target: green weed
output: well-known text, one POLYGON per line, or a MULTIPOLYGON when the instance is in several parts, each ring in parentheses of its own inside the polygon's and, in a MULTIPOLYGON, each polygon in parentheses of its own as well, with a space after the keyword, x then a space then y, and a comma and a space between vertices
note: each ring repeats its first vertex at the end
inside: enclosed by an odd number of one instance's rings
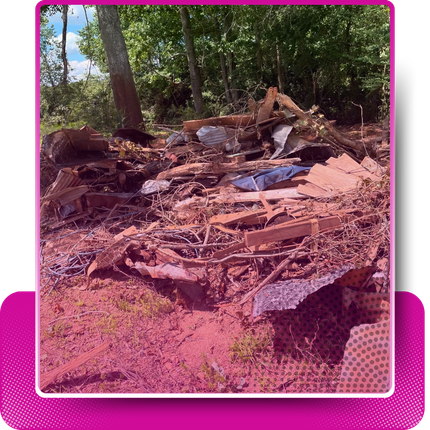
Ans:
POLYGON ((272 343, 271 336, 267 333, 254 333, 250 331, 235 339, 233 345, 230 346, 230 355, 232 360, 238 360, 244 363, 251 363, 255 364, 259 358, 268 353, 269 353, 269 348, 272 343))
POLYGON ((150 291, 146 291, 143 295, 139 300, 139 310, 143 317, 150 318, 156 318, 165 313, 169 313, 173 310, 173 306, 170 300, 150 291))

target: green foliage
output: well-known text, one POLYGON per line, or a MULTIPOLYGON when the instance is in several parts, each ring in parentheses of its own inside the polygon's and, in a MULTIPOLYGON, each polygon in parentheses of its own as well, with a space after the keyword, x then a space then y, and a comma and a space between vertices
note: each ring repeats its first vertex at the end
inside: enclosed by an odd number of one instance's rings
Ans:
POLYGON ((235 339, 233 344, 230 348, 232 360, 238 360, 244 363, 256 363, 259 358, 268 353, 270 347, 272 343, 271 336, 267 333, 254 333, 253 331, 249 331, 239 338, 235 339))
MULTIPOLYGON (((250 96, 260 100, 268 87, 283 85, 282 91, 289 95, 305 110, 317 104, 328 118, 344 122, 360 122, 362 111, 352 103, 363 105, 364 121, 383 119, 388 113, 390 90, 390 34, 389 7, 380 5, 259 5, 254 6, 224 5, 188 5, 197 60, 201 72, 205 107, 204 116, 227 114, 245 108, 250 96), (225 59, 228 84, 236 89, 239 101, 230 103, 221 71, 221 58, 225 59)), ((180 123, 184 120, 197 118, 193 106, 190 78, 178 5, 120 5, 118 11, 130 61, 144 117, 147 122, 180 123)), ((92 78, 85 87, 81 81, 72 85, 66 94, 58 85, 62 71, 58 45, 53 39, 53 28, 47 25, 46 16, 55 10, 42 10, 41 19, 41 121, 50 126, 69 123, 87 123, 100 131, 113 129, 119 124, 108 80, 92 78)), ((104 72, 108 70, 96 14, 93 21, 79 32, 81 39, 78 43, 80 51, 104 72)))

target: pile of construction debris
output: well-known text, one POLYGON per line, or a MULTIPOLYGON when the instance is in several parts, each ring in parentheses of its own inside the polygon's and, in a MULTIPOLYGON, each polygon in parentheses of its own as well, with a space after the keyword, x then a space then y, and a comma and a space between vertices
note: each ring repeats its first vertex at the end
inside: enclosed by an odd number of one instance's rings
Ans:
POLYGON ((42 245, 58 230, 71 235, 76 228, 85 234, 67 254, 58 253, 56 258, 45 261, 41 250, 42 280, 56 284, 66 277, 86 275, 89 283, 95 274, 110 268, 152 279, 170 280, 193 299, 211 297, 218 306, 253 302, 253 317, 274 310, 293 309, 311 293, 354 270, 368 269, 359 284, 344 290, 348 298, 362 294, 378 295, 378 315, 366 321, 377 322, 386 311, 389 294, 390 181, 386 155, 390 149, 386 137, 352 140, 344 136, 315 108, 305 113, 289 97, 270 87, 263 101, 249 101, 249 113, 184 122, 182 130, 171 134, 165 142, 137 129, 120 129, 108 140, 86 125, 80 130, 61 130, 44 137, 41 153, 43 157, 41 211, 42 245), (47 186, 47 165, 57 173, 54 181, 47 186), (345 268, 337 278, 329 277, 341 268, 345 268), (280 285, 286 286, 280 295, 280 285))

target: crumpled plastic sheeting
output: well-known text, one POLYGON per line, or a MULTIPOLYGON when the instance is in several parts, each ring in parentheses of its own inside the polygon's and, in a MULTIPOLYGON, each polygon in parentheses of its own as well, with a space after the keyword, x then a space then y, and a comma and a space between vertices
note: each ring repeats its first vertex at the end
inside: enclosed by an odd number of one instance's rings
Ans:
POLYGON ((262 288, 256 295, 254 299, 253 314, 253 318, 266 311, 282 310, 293 309, 309 295, 317 291, 324 286, 332 284, 348 272, 356 267, 352 264, 348 264, 333 272, 326 276, 309 281, 295 280, 291 280, 273 284, 269 284, 262 288))
POLYGON ((253 191, 260 191, 264 190, 270 186, 283 181, 287 180, 291 178, 295 175, 300 172, 305 171, 311 169, 308 167, 291 166, 287 167, 283 167, 271 169, 264 170, 257 173, 251 176, 249 176, 232 181, 232 184, 242 189, 253 191))
POLYGON ((274 140, 275 152, 271 157, 270 159, 273 159, 279 156, 284 149, 288 136, 292 130, 294 128, 293 127, 285 124, 281 124, 276 127, 273 132, 271 136, 274 140))

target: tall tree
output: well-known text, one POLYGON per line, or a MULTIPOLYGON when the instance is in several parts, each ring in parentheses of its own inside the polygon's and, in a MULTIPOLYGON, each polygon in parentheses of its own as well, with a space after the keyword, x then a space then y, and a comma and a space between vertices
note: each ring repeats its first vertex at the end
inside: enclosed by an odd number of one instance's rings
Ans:
POLYGON ((217 16, 215 14, 214 19, 214 30, 218 46, 220 63, 222 79, 224 87, 225 92, 225 96, 228 104, 232 103, 232 99, 230 91, 226 61, 224 53, 222 49, 222 38, 220 26, 217 16))
POLYGON ((189 68, 190 70, 190 77, 193 96, 195 109, 198 114, 202 113, 204 104, 203 99, 200 71, 197 64, 194 44, 194 40, 192 32, 189 12, 187 6, 180 6, 180 14, 182 25, 189 68))
MULTIPOLYGON (((239 95, 237 89, 235 67, 236 69, 236 62, 235 64, 234 54, 230 46, 227 55, 227 61, 228 69, 230 76, 231 94, 233 102, 237 103, 239 100, 239 95)), ((232 19, 233 9, 229 9, 226 13, 224 17, 224 27, 226 43, 229 45, 232 39, 232 25, 233 27, 232 19)))
POLYGON ((102 39, 107 61, 116 108, 121 117, 121 122, 123 126, 139 127, 144 128, 142 114, 139 100, 136 89, 125 43, 120 24, 120 22, 116 5, 97 5, 96 7, 98 18, 100 33, 102 39))
POLYGON ((62 19, 63 23, 62 34, 62 48, 61 55, 63 63, 63 70, 62 83, 63 85, 67 85, 68 70, 68 65, 66 51, 67 28, 68 12, 68 5, 63 5, 62 8, 62 19))

